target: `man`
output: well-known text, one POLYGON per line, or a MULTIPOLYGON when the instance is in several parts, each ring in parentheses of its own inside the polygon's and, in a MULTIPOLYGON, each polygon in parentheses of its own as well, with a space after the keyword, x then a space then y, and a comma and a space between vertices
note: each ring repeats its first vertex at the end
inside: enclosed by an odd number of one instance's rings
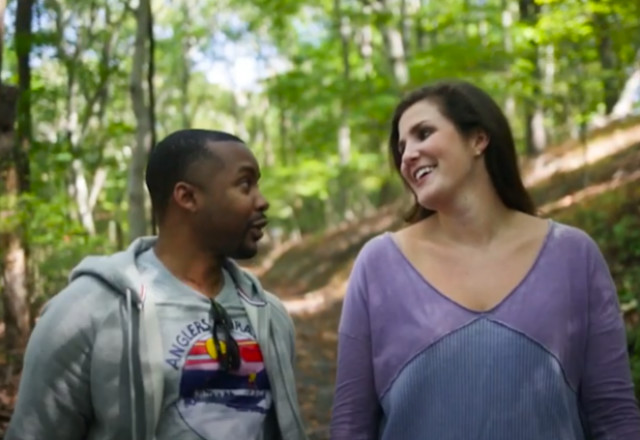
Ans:
POLYGON ((294 337, 292 321, 278 299, 263 290, 257 280, 230 260, 254 257, 265 224, 268 204, 257 187, 261 172, 253 154, 238 137, 222 132, 199 130, 182 130, 169 135, 152 150, 146 172, 146 181, 159 226, 158 236, 136 239, 126 251, 103 257, 88 257, 72 271, 70 285, 52 299, 36 325, 28 345, 15 412, 6 435, 7 440, 192 440, 306 439, 297 400, 293 368, 294 337))

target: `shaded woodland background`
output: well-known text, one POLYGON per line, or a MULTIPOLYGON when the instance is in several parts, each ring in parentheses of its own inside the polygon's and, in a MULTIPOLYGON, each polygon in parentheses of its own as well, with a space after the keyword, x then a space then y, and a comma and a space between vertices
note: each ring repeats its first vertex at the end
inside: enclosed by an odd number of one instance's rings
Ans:
POLYGON ((326 438, 333 384, 336 335, 341 299, 353 259, 367 238, 401 226, 400 213, 408 199, 388 163, 385 146, 392 108, 405 91, 439 78, 465 78, 488 90, 502 105, 514 128, 527 184, 544 214, 587 230, 602 246, 617 284, 628 327, 634 377, 640 391, 640 327, 637 320, 640 289, 640 0, 318 0, 236 0, 166 1, 55 0, 0 0, 0 250, 2 327, 0 414, 5 424, 10 416, 25 343, 41 305, 66 284, 68 272, 84 255, 119 251, 133 238, 154 232, 143 176, 146 157, 156 140, 177 129, 188 127, 223 129, 245 138, 263 166, 263 190, 271 202, 269 231, 260 256, 246 265, 285 300, 297 323, 299 386, 311 438, 326 438))

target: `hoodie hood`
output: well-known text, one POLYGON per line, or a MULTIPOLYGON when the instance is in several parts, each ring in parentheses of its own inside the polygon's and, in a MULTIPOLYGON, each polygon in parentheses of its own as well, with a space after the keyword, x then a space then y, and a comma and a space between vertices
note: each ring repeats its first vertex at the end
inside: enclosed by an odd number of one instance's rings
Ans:
POLYGON ((127 249, 107 256, 89 256, 84 258, 71 272, 69 279, 70 282, 82 276, 90 276, 99 279, 108 285, 114 291, 125 295, 127 291, 132 292, 131 300, 137 305, 141 305, 143 299, 141 296, 142 279, 136 263, 137 256, 153 247, 157 241, 157 237, 142 237, 133 241, 127 249))

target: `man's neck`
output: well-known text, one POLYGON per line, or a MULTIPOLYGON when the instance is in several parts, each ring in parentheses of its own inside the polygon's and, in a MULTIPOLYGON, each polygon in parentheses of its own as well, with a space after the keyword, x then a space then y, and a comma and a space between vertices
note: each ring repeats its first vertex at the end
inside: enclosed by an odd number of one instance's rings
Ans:
POLYGON ((168 239, 160 234, 154 250, 157 257, 170 272, 177 278, 192 288, 208 297, 213 298, 222 290, 224 283, 224 278, 222 268, 223 260, 205 252, 201 249, 186 245, 190 241, 186 240, 176 241, 168 239), (174 245, 178 242, 182 243, 178 246, 174 245))

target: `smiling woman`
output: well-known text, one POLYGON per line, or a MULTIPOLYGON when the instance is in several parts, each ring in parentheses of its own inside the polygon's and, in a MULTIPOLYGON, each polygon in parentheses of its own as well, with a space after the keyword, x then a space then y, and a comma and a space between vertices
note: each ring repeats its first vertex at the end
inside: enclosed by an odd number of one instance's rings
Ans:
POLYGON ((624 329, 616 293, 606 262, 594 241, 584 231, 553 221, 539 218, 520 177, 511 129, 501 110, 485 92, 466 82, 446 82, 420 89, 401 101, 393 115, 389 147, 396 169, 414 196, 415 205, 408 218, 410 224, 397 232, 374 237, 362 248, 351 274, 340 320, 336 388, 332 417, 331 440, 416 439, 420 438, 498 440, 585 440, 589 438, 627 440, 640 439, 640 415, 634 395, 624 329))

